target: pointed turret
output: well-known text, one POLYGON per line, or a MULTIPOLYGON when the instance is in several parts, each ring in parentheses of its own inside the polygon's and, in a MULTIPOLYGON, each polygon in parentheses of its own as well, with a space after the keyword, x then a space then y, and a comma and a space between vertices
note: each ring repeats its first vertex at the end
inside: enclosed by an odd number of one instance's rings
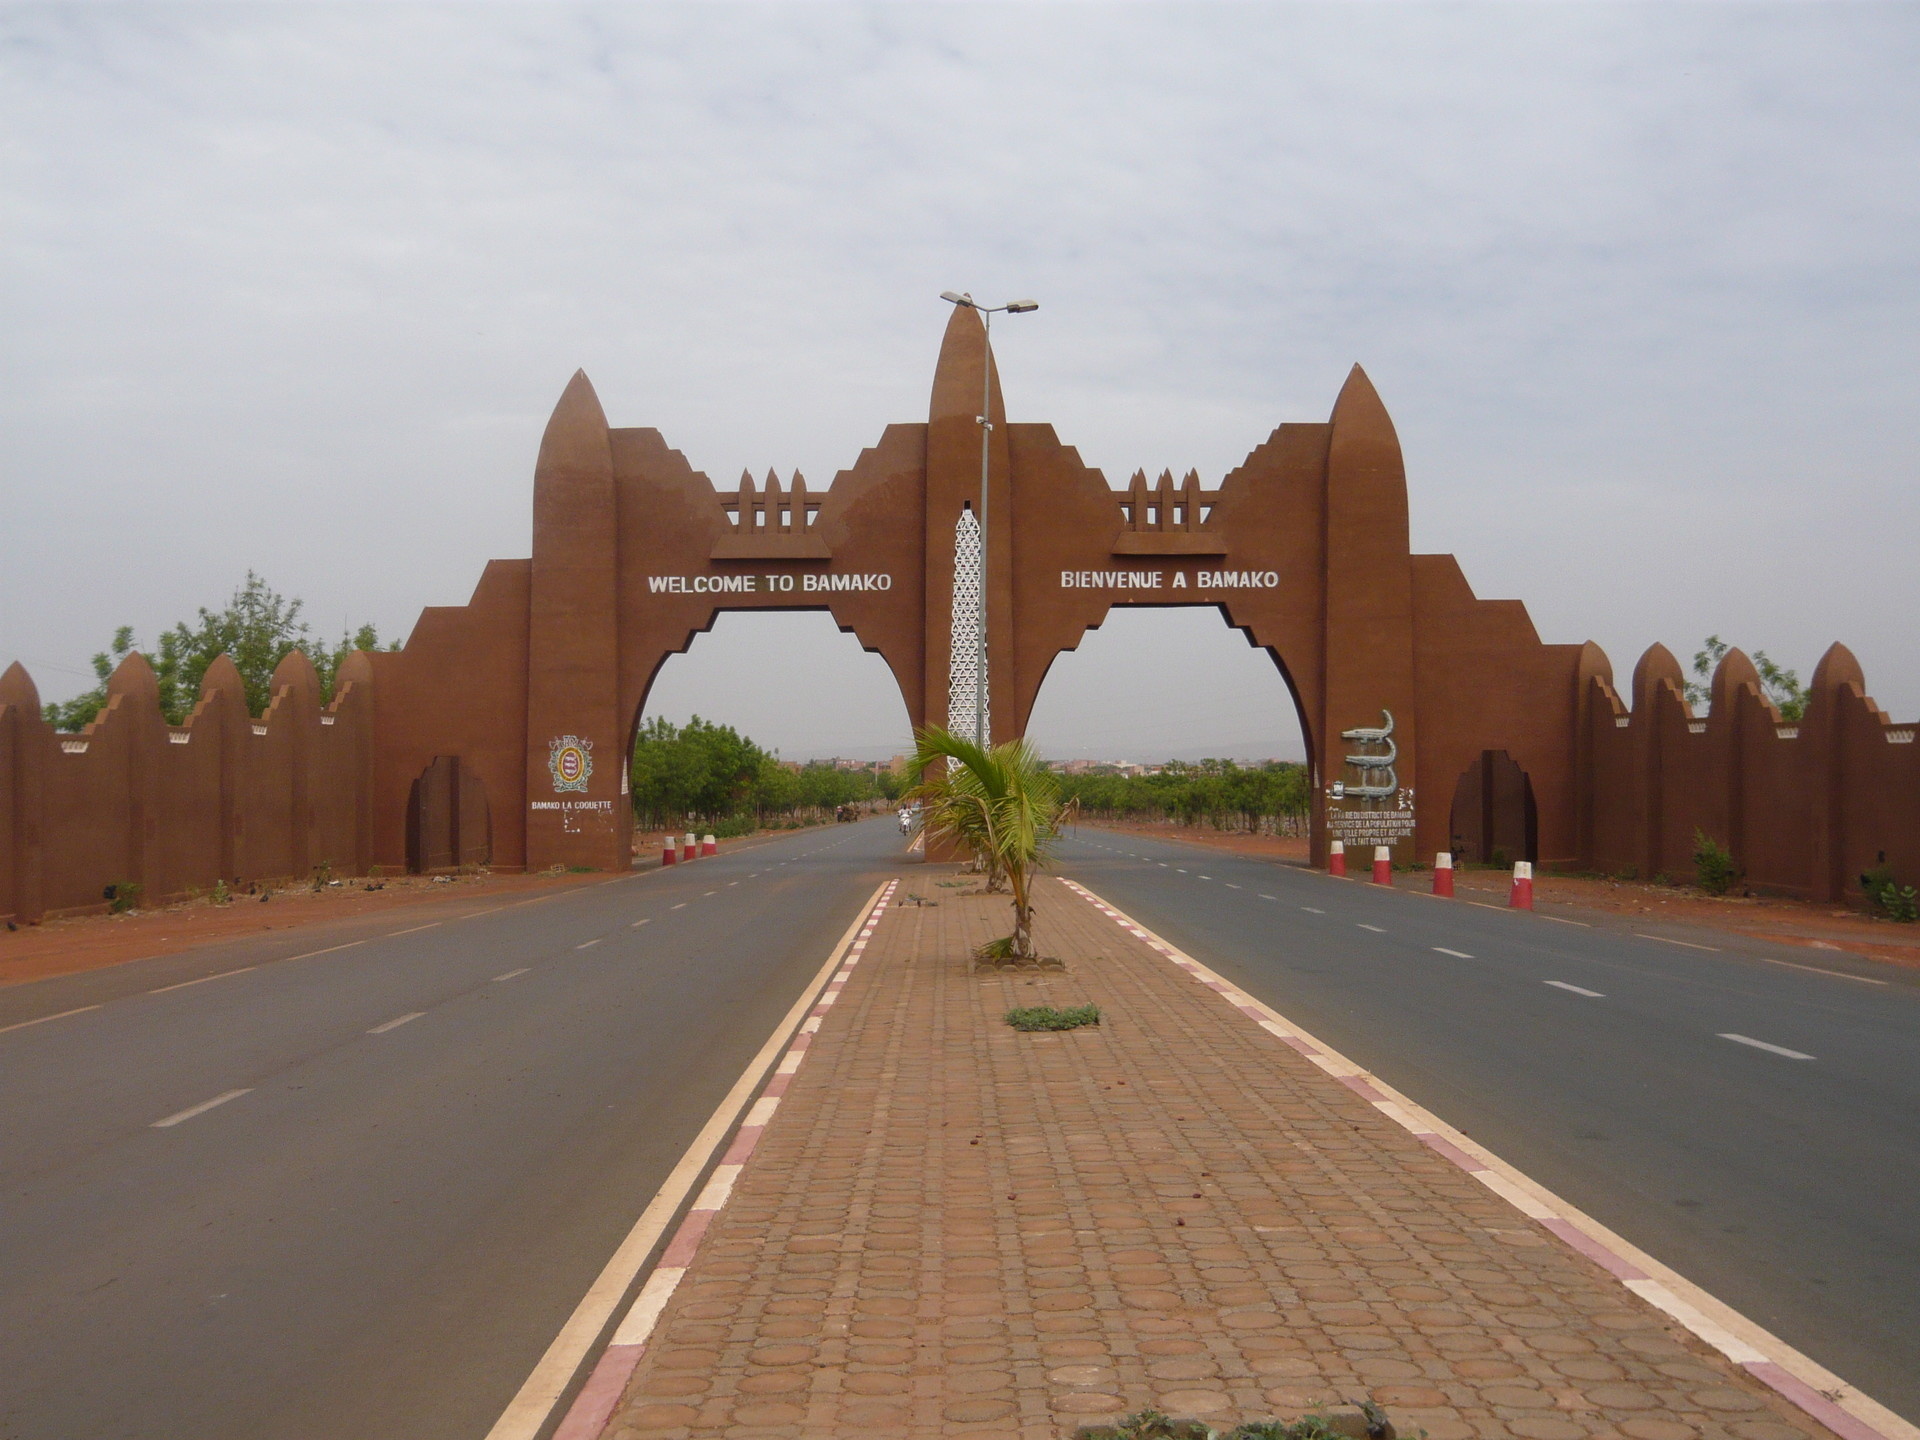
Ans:
POLYGON ((1676 698, 1684 705, 1685 687, 1684 673, 1678 661, 1664 645, 1656 642, 1647 649, 1635 666, 1632 684, 1632 709, 1635 720, 1644 725, 1651 715, 1650 705, 1659 686, 1664 683, 1673 690, 1676 698))
POLYGON ((22 711, 37 716, 41 713, 41 703, 37 688, 29 673, 20 662, 14 661, 0 676, 0 707, 16 707, 22 711))
MULTIPOLYGON (((982 363, 986 348, 986 329, 978 313, 968 306, 955 306, 944 335, 933 385, 929 417, 935 424, 944 419, 962 419, 971 426, 979 415, 982 396, 982 363)), ((997 427, 1005 421, 997 367, 991 378, 989 418, 997 427)))

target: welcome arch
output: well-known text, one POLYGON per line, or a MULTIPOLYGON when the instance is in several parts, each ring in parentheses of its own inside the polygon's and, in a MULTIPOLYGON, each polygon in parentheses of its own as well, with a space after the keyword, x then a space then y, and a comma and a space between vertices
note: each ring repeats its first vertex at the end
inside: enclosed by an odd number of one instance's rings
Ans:
POLYGON ((1385 406, 1356 366, 1324 423, 1282 423, 1212 490, 1193 475, 1113 488, 1046 424, 1008 424, 978 316, 957 308, 943 338, 926 422, 893 425, 823 492, 773 478, 720 492, 655 430, 611 427, 583 373, 568 383, 542 437, 534 478, 533 554, 488 564, 468 605, 426 609, 402 651, 350 655, 324 707, 312 667, 296 653, 280 665, 267 712, 251 716, 231 665, 215 664, 185 725, 167 724, 148 662, 130 654, 108 682, 109 704, 81 736, 53 733, 24 667, 0 673, 0 917, 97 907, 103 884, 136 883, 154 900, 226 879, 348 872, 482 850, 496 867, 626 866, 630 828, 625 752, 653 675, 724 610, 819 608, 888 664, 913 725, 971 711, 970 656, 953 651, 977 585, 988 600, 991 730, 996 741, 1022 733, 1048 667, 1119 604, 1207 603, 1277 660, 1295 698, 1313 771, 1312 853, 1322 860, 1330 838, 1391 843, 1399 860, 1447 849, 1462 777, 1482 776, 1478 830, 1503 836, 1499 794, 1518 793, 1524 841, 1544 865, 1685 875, 1698 829, 1723 841, 1754 884, 1828 900, 1857 892, 1860 873, 1883 864, 1904 883, 1920 883, 1920 745, 1873 704, 1853 655, 1836 643, 1815 669, 1804 718, 1784 723, 1744 654, 1729 652, 1714 675, 1710 714, 1692 712, 1678 662, 1657 644, 1634 667, 1629 709, 1598 646, 1542 644, 1520 602, 1477 599, 1452 556, 1411 552, 1403 455, 1385 406), (981 481, 977 406, 985 379, 990 399, 988 568, 968 566, 966 524, 981 481))
MULTIPOLYGON (((893 425, 823 492, 771 476, 722 493, 654 430, 611 428, 584 374, 569 382, 545 431, 535 471, 533 557, 492 563, 469 607, 428 613, 402 653, 371 656, 384 718, 376 750, 375 816, 388 816, 435 754, 459 753, 495 800, 495 863, 611 867, 622 863, 630 830, 620 762, 561 773, 559 757, 621 757, 657 667, 727 610, 820 608, 888 663, 914 725, 947 718, 953 695, 956 576, 968 586, 964 528, 979 488, 978 398, 989 359, 979 318, 961 308, 945 330, 926 423, 893 425)), ((1411 555, 1401 451, 1385 407, 1356 366, 1325 424, 1283 424, 1216 487, 1139 475, 1118 491, 1043 424, 1006 424, 997 375, 991 378, 987 571, 990 726, 995 741, 1021 734, 1049 667, 1120 604, 1211 606, 1274 659, 1294 697, 1315 777, 1315 853, 1332 834, 1394 844, 1404 856, 1445 844, 1446 804, 1457 775, 1490 745, 1521 757, 1555 817, 1570 814, 1574 737, 1569 706, 1581 647, 1540 645, 1519 605, 1476 601, 1450 557, 1411 555)), ((1573 855, 1572 826, 1545 824, 1548 853, 1573 855)))

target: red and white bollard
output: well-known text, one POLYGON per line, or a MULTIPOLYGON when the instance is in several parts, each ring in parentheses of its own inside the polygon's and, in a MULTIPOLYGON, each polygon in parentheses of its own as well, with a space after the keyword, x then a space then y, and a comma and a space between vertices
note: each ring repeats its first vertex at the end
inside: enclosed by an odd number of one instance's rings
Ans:
POLYGON ((690 833, 685 836, 682 857, 684 861, 693 861, 699 853, 698 838, 695 834, 690 833))
POLYGON ((1531 910, 1533 906, 1533 887, 1532 866, 1530 862, 1521 861, 1515 862, 1509 903, 1510 908, 1531 910))
POLYGON ((661 859, 662 866, 669 866, 676 863, 677 856, 676 847, 672 836, 667 836, 663 844, 661 859))
POLYGON ((1336 839, 1331 841, 1328 862, 1328 873, 1333 876, 1344 878, 1346 874, 1346 861, 1343 841, 1336 839))
POLYGON ((717 841, 715 836, 711 834, 705 834, 702 840, 701 852, 703 856, 717 856, 717 841))
POLYGON ((1384 845, 1375 845, 1373 858, 1371 879, 1374 884, 1391 885, 1391 852, 1389 847, 1384 845))
POLYGON ((1435 858, 1433 872, 1433 895, 1450 898, 1454 896, 1454 874, 1452 856, 1449 852, 1438 852, 1435 858))

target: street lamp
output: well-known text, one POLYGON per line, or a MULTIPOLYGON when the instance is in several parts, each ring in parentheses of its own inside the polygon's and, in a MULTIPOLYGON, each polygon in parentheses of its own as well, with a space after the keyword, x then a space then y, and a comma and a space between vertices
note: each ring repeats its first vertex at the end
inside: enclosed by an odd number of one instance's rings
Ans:
POLYGON ((995 313, 1021 314, 1038 310, 1037 300, 1024 299, 993 307, 978 304, 969 294, 946 291, 939 297, 956 306, 972 309, 981 315, 985 331, 985 358, 983 364, 983 403, 977 421, 981 428, 982 441, 979 522, 981 553, 981 571, 975 680, 976 744, 984 750, 988 745, 985 716, 987 669, 988 571, 988 498, 991 424, 990 417, 992 366, 991 341, 991 316, 995 313))

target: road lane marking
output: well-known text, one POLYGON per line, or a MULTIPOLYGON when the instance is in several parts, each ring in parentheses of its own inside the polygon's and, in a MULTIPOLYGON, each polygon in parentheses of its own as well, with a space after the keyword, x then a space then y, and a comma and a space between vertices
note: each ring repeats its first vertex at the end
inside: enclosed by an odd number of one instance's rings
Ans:
POLYGON ((1590 922, 1585 922, 1536 912, 1538 918, 1558 923, 1568 924, 1585 928, 1593 928, 1590 922))
POLYGON ((576 951, 590 948, 602 942, 601 939, 593 939, 575 946, 576 951))
MULTIPOLYGON (((500 911, 509 907, 501 905, 457 917, 461 920, 475 918, 500 911)), ((550 897, 536 897, 541 899, 545 899, 550 897)), ((531 901, 518 903, 532 903, 531 901)))
POLYGON ((97 1003, 8 1025, 0 1028, 0 1034, 101 1008, 97 1003))
POLYGON ((1262 893, 1257 896, 1264 900, 1273 901, 1277 900, 1277 897, 1262 893))
POLYGON ((1310 906, 1301 906, 1300 909, 1306 912, 1311 913, 1324 915, 1326 911, 1310 906))
POLYGON ((1223 882, 1227 888, 1232 888, 1237 890, 1243 888, 1238 885, 1231 882, 1223 882))
POLYGON ((369 1029, 366 1033, 373 1035, 383 1034, 393 1030, 422 1016, 426 1012, 412 1012, 369 1029))
POLYGON ((729 882, 726 888, 731 888, 738 885, 740 883, 738 880, 729 882))
POLYGON ((349 948, 354 948, 365 943, 365 941, 355 941, 286 958, 290 960, 298 960, 335 952, 349 948))
POLYGON ((1384 928, 1364 923, 1358 923, 1357 928, 1361 928, 1376 933, 1386 933, 1384 928))
POLYGON ((1214 878, 1204 874, 1197 877, 1203 880, 1211 881, 1214 878))
POLYGON ((675 910, 686 907, 687 902, 680 902, 670 907, 671 909, 675 910))
POLYGON ((1720 947, 1709 946, 1641 932, 1631 932, 1639 938, 1645 938, 1683 947, 1718 953, 1720 947))
MULTIPOLYGON (((485 1440, 530 1440, 549 1431, 548 1424, 610 1324, 621 1313, 629 1293, 675 1216, 758 1092, 764 1079, 822 997, 864 928, 877 919, 875 913, 899 877, 877 886, 818 971, 698 1134, 488 1433, 485 1440)), ((755 1109, 778 1103, 770 1097, 761 1097, 755 1109)), ((640 1306, 637 1296, 627 1316, 640 1306)), ((757 1123, 748 1113, 745 1124, 757 1123)))
POLYGON ((249 965, 232 970, 152 989, 145 993, 152 994, 163 993, 250 971, 258 967, 249 965))
POLYGON ((494 983, 498 983, 508 981, 530 972, 530 967, 522 967, 492 978, 494 983))
POLYGON ((1596 1261, 1631 1290, 1815 1420, 1855 1440, 1913 1440, 1920 1431, 1796 1349, 1556 1195, 1382 1081, 1345 1061, 1331 1048, 1075 882, 1061 878, 1061 882, 1192 977, 1303 1055, 1331 1058, 1355 1073, 1337 1080, 1370 1099, 1375 1108, 1575 1250, 1596 1261))
POLYGON ((1439 946, 1432 947, 1435 952, 1456 958, 1467 959, 1475 958, 1473 955, 1448 948, 1439 946))
POLYGON ((638 928, 650 922, 652 917, 646 917, 631 923, 630 928, 638 928))
POLYGON ((1718 1037, 1784 1057, 1797 1060, 1815 1060, 1815 1056, 1735 1033, 1721 1032, 1718 1037))
POLYGON ((395 932, 389 932, 387 939, 419 932, 428 929, 437 927, 443 922, 432 922, 395 932))
POLYGON ((717 889, 712 891, 705 892, 701 898, 708 898, 717 893, 717 889))
POLYGON ((201 1114, 250 1092, 251 1086, 230 1091, 151 1123, 151 1128, 169 1128, 201 1114))
POLYGON ((1855 975, 1844 972, 1766 957, 1750 957, 1762 962, 1869 984, 1884 986, 1890 983, 1883 979, 1855 975))
POLYGON ((1566 982, 1554 980, 1549 980, 1541 983, 1589 998, 1605 998, 1604 993, 1595 991, 1566 982))

